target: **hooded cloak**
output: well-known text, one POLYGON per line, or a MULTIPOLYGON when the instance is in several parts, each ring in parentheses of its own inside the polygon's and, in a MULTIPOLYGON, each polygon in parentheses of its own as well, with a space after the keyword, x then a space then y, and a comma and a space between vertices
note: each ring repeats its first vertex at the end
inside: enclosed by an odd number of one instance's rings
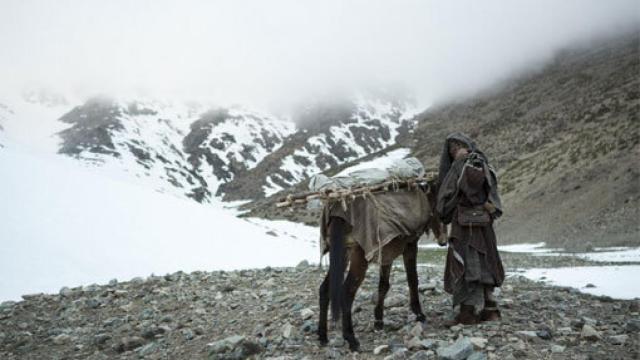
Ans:
POLYGON ((440 165, 439 184, 436 209, 443 222, 452 224, 444 278, 445 290, 453 295, 453 305, 468 304, 481 305, 484 296, 477 297, 487 288, 491 289, 502 284, 504 277, 504 269, 497 248, 497 242, 493 227, 493 220, 502 214, 502 204, 498 194, 496 174, 485 155, 470 138, 460 133, 453 133, 448 136, 443 148, 440 165), (457 220, 458 206, 473 207, 482 206, 489 201, 496 209, 491 215, 491 223, 482 227, 462 227, 457 220), (451 139, 466 144, 470 153, 455 160, 450 156, 448 146, 451 139))

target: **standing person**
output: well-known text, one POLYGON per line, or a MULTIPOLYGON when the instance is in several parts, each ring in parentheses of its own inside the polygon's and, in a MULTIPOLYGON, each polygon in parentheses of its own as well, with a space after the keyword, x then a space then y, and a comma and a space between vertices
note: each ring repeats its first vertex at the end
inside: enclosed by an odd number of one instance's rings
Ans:
POLYGON ((473 141, 463 134, 455 132, 449 135, 445 142, 439 169, 439 187, 436 210, 445 224, 452 223, 444 277, 445 291, 453 295, 453 307, 459 306, 459 313, 446 325, 465 324, 472 324, 482 321, 499 320, 500 314, 493 293, 494 288, 502 285, 504 278, 504 271, 501 259, 497 249, 496 237, 492 222, 502 214, 502 205, 498 194, 496 173, 489 165, 487 157, 478 149, 473 141))

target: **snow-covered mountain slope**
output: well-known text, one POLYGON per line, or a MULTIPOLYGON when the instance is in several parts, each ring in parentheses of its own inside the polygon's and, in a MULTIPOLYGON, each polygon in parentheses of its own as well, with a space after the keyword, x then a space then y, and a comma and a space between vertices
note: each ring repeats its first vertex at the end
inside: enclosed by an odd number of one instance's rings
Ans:
POLYGON ((4 147, 5 137, 5 133, 3 124, 8 120, 6 119, 12 115, 12 114, 11 110, 5 105, 1 103, 0 104, 0 149, 4 147))
POLYGON ((282 144, 282 139, 293 131, 293 125, 270 116, 238 108, 203 111, 204 107, 169 104, 150 101, 122 101, 100 98, 96 98, 74 108, 59 120, 72 126, 58 133, 63 141, 59 152, 106 167, 119 168, 150 184, 153 188, 176 194, 186 195, 200 202, 209 201, 214 197, 220 184, 232 180, 238 171, 249 169, 256 164, 268 153, 282 144))
POLYGON ((34 153, 10 144, 0 152, 0 198, 2 202, 0 209, 0 237, 3 249, 0 257, 0 301, 17 298, 22 294, 38 292, 57 292, 60 287, 94 283, 104 283, 113 278, 127 280, 135 276, 160 275, 180 270, 184 271, 249 268, 269 266, 293 266, 303 259, 318 262, 317 229, 286 222, 274 222, 258 219, 238 219, 233 213, 216 206, 203 206, 193 201, 160 194, 149 188, 105 176, 100 168, 88 168, 76 160, 53 154, 34 153))
POLYGON ((252 111, 235 108, 236 109, 218 109, 209 111, 201 115, 199 119, 190 125, 190 131, 183 141, 184 151, 188 156, 189 163, 199 171, 206 180, 211 191, 217 191, 221 184, 233 180, 236 174, 253 168, 258 164, 270 153, 276 150, 284 144, 284 138, 295 131, 295 127, 292 122, 278 119, 272 116, 252 111))
POLYGON ((42 91, 25 93, 21 95, 10 94, 10 96, 0 95, 0 145, 4 142, 11 142, 19 145, 23 145, 34 150, 55 153, 59 145, 60 139, 55 134, 66 126, 56 120, 69 110, 70 106, 64 97, 42 91))
POLYGON ((64 114, 59 120, 68 127, 58 133, 62 141, 58 152, 107 168, 118 169, 157 190, 182 196, 188 196, 199 202, 207 202, 219 197, 229 200, 261 198, 302 181, 315 174, 386 148, 394 144, 398 134, 409 131, 413 124, 411 120, 413 113, 404 102, 359 96, 347 101, 309 106, 293 116, 293 121, 277 118, 271 115, 238 107, 226 108, 212 108, 170 104, 153 101, 134 101, 94 98, 64 114))
POLYGON ((302 129, 286 139, 282 148, 266 157, 262 163, 221 187, 225 194, 225 199, 231 200, 242 199, 253 199, 269 196, 303 181, 316 174, 382 150, 396 143, 396 138, 399 134, 408 132, 414 126, 413 117, 416 111, 404 102, 374 98, 358 97, 347 104, 323 104, 306 109, 296 120, 301 124, 302 129))

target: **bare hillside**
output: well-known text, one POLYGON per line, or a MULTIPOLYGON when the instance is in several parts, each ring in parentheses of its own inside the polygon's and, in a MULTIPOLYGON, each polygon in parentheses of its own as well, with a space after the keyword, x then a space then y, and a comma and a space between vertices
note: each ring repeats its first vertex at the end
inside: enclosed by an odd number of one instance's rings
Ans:
POLYGON ((638 34, 632 34, 585 47, 565 51, 559 54, 551 64, 538 72, 516 80, 501 89, 464 101, 435 107, 420 115, 417 127, 412 137, 404 140, 412 144, 413 153, 427 164, 437 164, 443 140, 450 131, 462 131, 473 137, 498 169, 506 214, 498 225, 503 242, 545 241, 550 244, 565 246, 570 249, 601 245, 624 245, 637 244, 640 238, 639 225, 640 182, 639 177, 640 51, 638 34))

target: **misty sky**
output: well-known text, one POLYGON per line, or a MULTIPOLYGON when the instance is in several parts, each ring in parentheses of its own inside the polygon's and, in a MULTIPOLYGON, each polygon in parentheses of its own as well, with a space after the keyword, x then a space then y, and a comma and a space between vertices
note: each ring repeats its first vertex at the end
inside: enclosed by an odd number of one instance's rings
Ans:
POLYGON ((636 0, 524 1, 301 1, 212 1, 58 0, 54 1, 0 0, 0 91, 7 93, 42 87, 79 98, 100 93, 127 96, 140 95, 263 104, 297 101, 305 97, 376 86, 402 86, 414 92, 421 106, 449 96, 480 89, 516 72, 548 60, 555 50, 568 44, 627 29, 640 23, 640 2, 636 0))

